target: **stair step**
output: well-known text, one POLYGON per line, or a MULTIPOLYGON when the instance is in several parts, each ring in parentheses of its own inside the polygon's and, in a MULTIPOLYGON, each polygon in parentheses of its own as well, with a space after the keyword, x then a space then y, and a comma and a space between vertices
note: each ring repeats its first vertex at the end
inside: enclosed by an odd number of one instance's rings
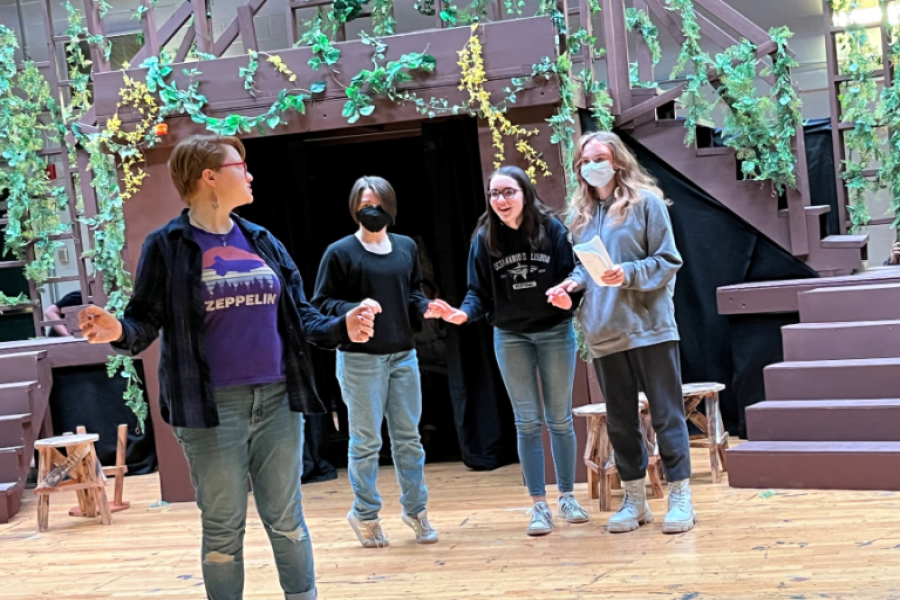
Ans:
POLYGON ((0 448, 7 447, 24 446, 26 438, 26 429, 30 429, 32 417, 30 413, 23 414, 0 416, 0 448))
POLYGON ((725 146, 715 146, 717 147, 705 148, 697 148, 695 151, 696 155, 701 157, 704 156, 711 156, 726 155, 735 154, 735 150, 729 147, 725 146))
POLYGON ((827 248, 862 248, 867 245, 869 238, 867 234, 860 234, 858 235, 830 235, 821 240, 822 247, 827 248))
POLYGON ((886 441, 900 442, 900 399, 884 399, 880 400, 786 400, 766 401, 746 408, 746 418, 748 438, 754 441, 886 441))
POLYGON ((0 524, 8 523, 10 519, 18 513, 21 507, 21 501, 24 490, 24 484, 20 481, 14 481, 16 482, 0 483, 0 524))
POLYGON ((794 400, 811 399, 815 400, 855 398, 862 399, 882 399, 895 397, 900 389, 900 358, 879 358, 812 361, 795 361, 779 363, 765 367, 764 372, 766 398, 770 400, 794 400))
POLYGON ((34 395, 38 387, 38 382, 34 381, 25 382, 10 384, 0 384, 0 416, 4 416, 34 412, 34 404, 35 400, 34 395))
POLYGON ((14 447, 8 447, 0 448, 0 482, 19 481, 28 470, 23 467, 24 461, 24 449, 21 445, 14 447))
MULTIPOLYGON (((35 380, 43 384, 46 377, 42 377, 40 363, 45 361, 47 354, 45 350, 26 352, 7 354, 0 354, 0 384, 17 383, 35 380)), ((49 372, 49 363, 46 368, 49 372)))
POLYGON ((900 358, 900 319, 890 321, 868 321, 836 323, 802 323, 782 327, 783 353, 784 361, 806 361, 877 358, 900 358))
POLYGON ((729 482, 732 487, 743 488, 836 489, 859 490, 900 490, 900 442, 842 442, 750 441, 728 450, 729 482))
POLYGON ((900 320, 900 284, 872 284, 853 286, 816 289, 799 294, 798 301, 801 321, 805 323, 900 320))

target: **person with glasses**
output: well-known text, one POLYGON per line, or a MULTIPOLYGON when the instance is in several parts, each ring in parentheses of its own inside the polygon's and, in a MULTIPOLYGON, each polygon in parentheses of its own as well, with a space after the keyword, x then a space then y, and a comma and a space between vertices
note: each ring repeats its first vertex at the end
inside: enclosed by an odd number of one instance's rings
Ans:
POLYGON ((239 217, 231 211, 253 201, 252 177, 246 170, 244 145, 235 137, 200 135, 179 141, 169 159, 170 176, 187 208, 168 224, 150 234, 143 245, 133 293, 121 318, 93 305, 78 314, 82 334, 92 343, 110 343, 119 351, 136 356, 160 336, 160 412, 185 451, 201 514, 203 582, 210 600, 242 599, 244 582, 243 551, 249 476, 257 508, 273 549, 281 587, 287 600, 312 600, 316 598, 313 552, 301 505, 301 484, 304 414, 326 412, 316 392, 309 355, 309 343, 325 348, 368 341, 374 333, 374 310, 362 305, 339 317, 324 317, 306 301, 300 274, 283 245, 265 229, 239 217))
POLYGON ((558 516, 571 524, 589 521, 589 515, 579 504, 573 494, 577 448, 572 416, 572 396, 577 346, 572 316, 581 294, 571 294, 557 287, 575 270, 576 263, 565 225, 541 202, 527 174, 517 166, 503 166, 490 176, 486 210, 479 220, 473 237, 468 260, 468 292, 461 307, 456 310, 441 299, 431 304, 433 314, 457 325, 474 322, 485 317, 494 328, 494 346, 496 358, 513 407, 518 439, 518 451, 528 490, 534 504, 526 533, 531 536, 548 535, 555 527, 552 512, 546 500, 542 438, 543 418, 547 422, 558 487, 558 516))
POLYGON ((379 513, 383 505, 376 484, 378 472, 382 423, 386 418, 395 470, 401 490, 402 521, 414 531, 417 543, 430 544, 438 541, 438 533, 430 523, 427 510, 428 492, 424 477, 425 455, 418 428, 422 412, 421 383, 410 312, 429 317, 429 302, 422 290, 417 245, 412 238, 388 232, 398 214, 396 193, 390 183, 381 177, 367 176, 356 180, 349 197, 350 214, 359 230, 329 245, 321 261, 312 303, 325 314, 339 316, 365 306, 379 315, 379 329, 366 344, 342 344, 337 356, 337 377, 348 412, 349 431, 348 474, 354 494, 354 503, 346 518, 364 548, 381 548, 389 545, 389 538, 382 528, 379 513))
POLYGON ((666 200, 656 181, 639 165, 634 155, 614 132, 597 132, 583 136, 577 145, 574 167, 579 184, 571 203, 570 224, 576 244, 600 237, 615 265, 596 280, 581 266, 557 290, 571 293, 587 290, 578 317, 606 403, 609 436, 625 492, 622 507, 608 521, 609 532, 629 532, 654 519, 646 498, 645 476, 649 458, 639 422, 639 392, 646 394, 669 489, 668 510, 662 525, 663 533, 679 533, 692 529, 696 521, 689 483, 691 467, 688 429, 684 412, 677 327, 673 299, 676 274, 683 262, 676 246, 666 200))

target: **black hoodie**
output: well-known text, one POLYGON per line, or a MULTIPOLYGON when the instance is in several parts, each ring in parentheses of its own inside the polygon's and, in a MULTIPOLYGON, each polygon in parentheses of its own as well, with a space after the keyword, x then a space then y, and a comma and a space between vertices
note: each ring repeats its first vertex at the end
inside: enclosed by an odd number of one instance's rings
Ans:
POLYGON ((549 303, 546 294, 548 289, 564 281, 574 270, 576 261, 566 228, 557 217, 551 216, 543 222, 545 237, 542 248, 533 251, 521 232, 501 224, 498 239, 503 256, 495 257, 490 255, 485 244, 483 231, 478 232, 471 246, 468 261, 468 293, 460 309, 469 316, 469 322, 474 322, 485 316, 490 324, 502 330, 520 333, 535 333, 545 331, 571 318, 581 298, 581 293, 572 294, 572 310, 562 310, 549 303))

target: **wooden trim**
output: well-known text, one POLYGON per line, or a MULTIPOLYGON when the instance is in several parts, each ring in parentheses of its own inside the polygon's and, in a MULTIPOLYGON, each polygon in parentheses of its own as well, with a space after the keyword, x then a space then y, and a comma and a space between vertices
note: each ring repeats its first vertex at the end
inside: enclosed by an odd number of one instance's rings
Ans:
POLYGON ((196 31, 192 28, 186 29, 185 35, 175 55, 174 62, 179 63, 185 61, 196 37, 196 31))
POLYGON ((253 11, 249 6, 246 5, 237 7, 237 18, 241 41, 244 48, 245 52, 249 49, 257 49, 258 45, 256 35, 253 18, 253 11))
MULTIPOLYGON (((183 1, 175 11, 159 29, 157 33, 157 40, 160 47, 165 47, 166 44, 173 39, 182 26, 189 20, 193 12, 191 4, 183 1)), ((134 66, 138 66, 147 58, 150 56, 146 45, 134 56, 130 62, 134 66)))
POLYGON ((617 117, 615 123, 616 127, 620 127, 648 112, 657 108, 671 101, 677 100, 686 87, 687 83, 683 83, 661 94, 632 107, 617 117))
POLYGON ((758 46, 770 40, 768 33, 750 20, 744 15, 722 0, 694 0, 696 4, 702 7, 718 19, 733 29, 739 34, 758 46))
POLYGON ((159 44, 155 20, 153 4, 150 0, 141 0, 141 6, 146 9, 141 22, 144 39, 144 46, 148 48, 148 53, 152 56, 159 55, 159 44))
MULTIPOLYGON (((222 56, 236 39, 240 33, 245 48, 258 49, 256 41, 255 31, 252 18, 260 9, 265 4, 266 0, 251 0, 246 4, 237 7, 237 15, 225 29, 214 44, 214 51, 211 53, 217 56, 222 56), (241 13, 244 8, 249 11, 250 18, 249 22, 250 28, 253 31, 252 42, 249 46, 247 40, 243 40, 244 32, 241 28, 242 23, 241 18, 241 13)), ((293 17, 293 9, 289 8, 288 12, 293 17)), ((297 40, 291 40, 291 46, 297 40)), ((287 23, 290 29, 290 21, 287 23)))
POLYGON ((202 53, 213 54, 215 49, 212 34, 210 21, 207 16, 207 0, 191 0, 191 5, 194 18, 194 27, 196 34, 196 42, 198 51, 202 53))
POLYGON ((607 53, 607 78, 610 95, 613 101, 611 113, 616 116, 623 114, 633 106, 629 73, 629 63, 623 0, 600 0, 602 20, 607 53))

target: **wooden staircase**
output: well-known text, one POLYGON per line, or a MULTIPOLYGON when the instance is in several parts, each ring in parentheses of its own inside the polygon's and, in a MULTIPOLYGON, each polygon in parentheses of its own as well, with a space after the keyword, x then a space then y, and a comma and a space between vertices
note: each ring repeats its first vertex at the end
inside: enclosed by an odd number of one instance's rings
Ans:
POLYGON ((0 355, 0 523, 7 523, 19 510, 26 480, 34 454, 34 444, 41 434, 52 435, 49 405, 49 395, 52 382, 52 374, 46 350, 0 355))
MULTIPOLYGON (((824 276, 847 275, 862 267, 868 240, 868 235, 827 235, 825 216, 830 210, 830 206, 804 205, 800 212, 779 206, 779 198, 773 194, 771 186, 761 182, 742 180, 738 158, 733 148, 713 146, 713 131, 707 127, 699 126, 694 146, 686 148, 684 144, 684 119, 674 117, 674 103, 667 103, 641 119, 631 122, 629 134, 677 171, 759 231, 824 276), (803 237, 803 248, 798 251, 795 246, 797 237, 803 237), (805 235, 797 236, 797 222, 792 224, 792 219, 800 219, 799 226, 805 235)), ((796 192, 792 192, 786 201, 803 204, 804 199, 796 192)))
POLYGON ((800 488, 900 490, 900 304, 900 284, 885 283, 816 289, 798 294, 801 323, 782 328, 785 361, 765 368, 766 401, 745 410, 749 441, 729 451, 730 484, 735 487, 766 488, 800 488))

